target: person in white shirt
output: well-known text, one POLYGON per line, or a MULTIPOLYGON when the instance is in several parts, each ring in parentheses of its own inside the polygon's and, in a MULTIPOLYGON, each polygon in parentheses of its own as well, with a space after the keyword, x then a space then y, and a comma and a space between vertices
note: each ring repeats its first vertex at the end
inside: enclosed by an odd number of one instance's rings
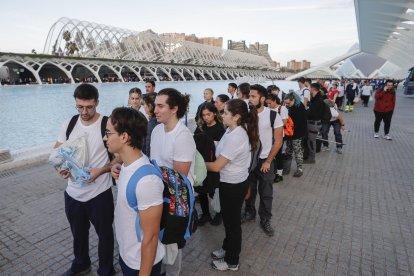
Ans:
POLYGON ((324 102, 330 107, 330 112, 331 110, 332 117, 329 122, 324 122, 322 123, 321 134, 323 140, 322 141, 323 146, 322 147, 322 151, 329 151, 329 145, 328 136, 331 125, 333 128, 335 137, 336 145, 336 151, 338 154, 342 154, 343 139, 342 138, 341 129, 344 130, 345 128, 345 124, 343 116, 338 112, 336 104, 331 100, 325 98, 324 102))
POLYGON ((223 122, 228 128, 216 148, 216 161, 212 162, 206 162, 207 170, 220 173, 220 178, 219 191, 221 210, 225 232, 225 236, 222 246, 211 253, 213 259, 212 268, 223 271, 228 270, 238 271, 239 265, 239 255, 241 251, 242 234, 240 214, 244 198, 248 189, 249 166, 251 161, 251 151, 255 151, 258 143, 258 120, 256 107, 252 106, 248 107, 246 103, 240 99, 234 99, 227 102, 224 109, 223 122))
POLYGON ((305 83, 306 79, 303 77, 302 77, 298 79, 298 83, 300 90, 297 92, 298 94, 301 98, 301 100, 305 107, 307 108, 311 97, 309 88, 306 87, 305 83))
POLYGON ((274 172, 274 166, 273 161, 281 147, 283 143, 283 122, 280 115, 275 112, 273 120, 270 108, 265 107, 265 101, 268 95, 266 88, 257 84, 250 87, 250 104, 256 107, 258 112, 258 118, 259 136, 262 146, 262 150, 259 157, 259 161, 256 167, 250 174, 248 180, 251 192, 250 197, 246 200, 245 213, 243 217, 243 221, 250 221, 255 220, 256 212, 255 204, 257 192, 260 196, 259 207, 258 213, 260 217, 260 225, 264 232, 269 236, 274 236, 274 230, 270 222, 272 215, 273 189, 273 182, 275 177, 274 172))
POLYGON ((237 99, 238 97, 237 91, 238 87, 236 83, 229 83, 228 86, 228 93, 230 94, 229 97, 231 99, 237 99))
POLYGON ((70 172, 66 170, 58 171, 64 179, 68 179, 68 185, 64 194, 66 215, 69 222, 73 238, 73 247, 74 259, 71 266, 63 275, 72 275, 85 274, 89 272, 91 268, 91 261, 89 255, 89 234, 90 222, 94 225, 98 238, 98 243, 99 267, 97 271, 99 275, 113 275, 115 272, 113 266, 114 238, 112 225, 114 208, 112 190, 111 191, 112 182, 109 172, 112 165, 110 162, 107 150, 104 145, 102 138, 101 126, 103 118, 96 110, 99 103, 99 94, 97 89, 93 85, 87 84, 81 84, 74 90, 74 96, 79 117, 69 135, 67 133, 70 120, 68 120, 63 124, 54 148, 60 147, 66 140, 73 140, 86 134, 87 153, 88 159, 85 166, 93 167, 86 172, 90 172, 90 179, 86 181, 87 185, 83 186, 78 185, 70 177, 70 172))
POLYGON ((368 107, 368 104, 370 97, 372 94, 373 89, 368 80, 366 80, 363 85, 362 88, 361 95, 361 99, 362 97, 364 107, 368 107))
MULTIPOLYGON (((159 166, 165 166, 173 169, 179 173, 186 175, 192 184, 194 183, 194 163, 196 151, 196 146, 191 131, 179 120, 185 115, 189 102, 189 95, 183 95, 175 89, 171 88, 166 88, 159 91, 155 100, 155 115, 157 120, 160 124, 155 127, 151 136, 151 159, 155 160, 159 166)), ((170 265, 165 265, 166 275, 171 276, 179 275, 181 270, 182 252, 185 242, 177 244, 179 249, 174 264, 170 265)))
POLYGON ((142 104, 142 93, 140 89, 136 87, 129 90, 128 106, 136 110, 141 112, 145 117, 147 120, 148 121, 149 120, 149 116, 146 112, 144 107, 142 104))
POLYGON ((121 107, 113 110, 106 127, 105 138, 109 152, 119 155, 123 162, 122 168, 118 180, 118 186, 117 201, 115 211, 115 225, 116 235, 119 246, 119 263, 124 275, 160 275, 161 267, 161 262, 165 254, 165 248, 159 240, 160 225, 163 208, 163 195, 164 185, 161 179, 155 175, 149 175, 142 177, 136 185, 135 194, 137 201, 137 205, 139 214, 129 206, 127 199, 127 187, 131 177, 141 166, 150 164, 149 160, 142 152, 143 142, 146 136, 147 126, 147 122, 144 116, 139 112, 130 108, 121 107), (135 227, 136 216, 139 215, 139 227, 141 240, 138 240, 135 227))
MULTIPOLYGON (((266 100, 266 103, 268 107, 272 110, 276 111, 280 116, 282 120, 283 124, 283 126, 285 126, 288 119, 288 110, 285 105, 282 104, 282 102, 279 97, 274 94, 269 94, 266 100)), ((282 146, 278 152, 275 158, 274 168, 275 174, 274 182, 277 183, 283 181, 283 157, 282 153, 283 143, 282 146)), ((284 132, 283 135, 284 137, 284 132)))
POLYGON ((343 111, 343 106, 345 91, 345 81, 343 80, 341 80, 337 88, 337 89, 339 92, 335 102, 339 110, 343 111))

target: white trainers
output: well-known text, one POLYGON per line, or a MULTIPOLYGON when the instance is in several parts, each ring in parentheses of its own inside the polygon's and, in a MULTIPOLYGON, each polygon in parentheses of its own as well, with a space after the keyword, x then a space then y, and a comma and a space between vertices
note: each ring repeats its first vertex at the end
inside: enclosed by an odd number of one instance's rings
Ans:
POLYGON ((388 140, 392 140, 392 137, 388 135, 386 135, 385 134, 384 139, 388 140))
POLYGON ((323 146, 321 147, 321 151, 328 151, 331 149, 329 147, 323 146))
POLYGON ((379 138, 379 134, 377 133, 375 133, 374 136, 374 138, 379 138))
POLYGON ((228 264, 224 259, 219 259, 221 260, 214 260, 211 264, 212 268, 222 271, 230 270, 235 271, 237 271, 239 268, 239 264, 235 265, 228 264))
POLYGON ((211 257, 215 260, 219 260, 224 258, 225 256, 226 251, 222 248, 220 248, 216 250, 211 253, 211 257))

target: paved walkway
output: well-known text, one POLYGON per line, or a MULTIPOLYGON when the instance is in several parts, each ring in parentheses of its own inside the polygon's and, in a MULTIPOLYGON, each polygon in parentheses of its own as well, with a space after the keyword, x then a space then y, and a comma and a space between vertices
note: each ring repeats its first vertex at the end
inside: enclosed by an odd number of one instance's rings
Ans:
MULTIPOLYGON (((243 242, 239 275, 414 275, 414 130, 413 115, 414 99, 399 96, 391 130, 394 141, 373 138, 373 122, 372 101, 369 108, 357 107, 353 114, 346 114, 346 124, 350 132, 344 134, 344 155, 338 155, 334 151, 318 153, 316 165, 305 165, 303 178, 298 179, 288 177, 280 184, 275 185, 272 223, 276 231, 275 236, 269 239, 260 229, 258 221, 243 225, 243 242)), ((27 168, 0 172, 0 275, 58 275, 69 267, 72 256, 70 231, 63 210, 63 194, 65 184, 47 163, 27 168)), ((222 275, 227 273, 213 271, 210 267, 210 252, 220 246, 224 233, 223 226, 213 227, 209 225, 200 228, 185 248, 182 275, 222 275)), ((97 264, 97 238, 91 228, 90 251, 93 264, 92 276, 96 274, 97 264)), ((116 269, 120 270, 115 257, 116 269)))

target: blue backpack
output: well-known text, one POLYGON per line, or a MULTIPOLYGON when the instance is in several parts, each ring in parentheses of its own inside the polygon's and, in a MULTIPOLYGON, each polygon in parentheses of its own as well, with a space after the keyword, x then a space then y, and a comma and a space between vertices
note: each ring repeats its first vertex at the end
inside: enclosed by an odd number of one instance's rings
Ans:
POLYGON ((135 191, 138 183, 142 177, 149 175, 156 175, 162 180, 164 185, 163 198, 163 209, 161 221, 159 238, 163 244, 168 244, 177 243, 179 248, 184 247, 185 243, 195 231, 197 227, 198 214, 195 208, 195 200, 192 186, 188 178, 172 169, 163 166, 159 167, 155 160, 151 160, 151 164, 144 165, 137 169, 131 177, 127 185, 126 194, 127 201, 130 207, 134 209, 137 213, 135 224, 135 228, 138 241, 141 241, 138 204, 135 191))

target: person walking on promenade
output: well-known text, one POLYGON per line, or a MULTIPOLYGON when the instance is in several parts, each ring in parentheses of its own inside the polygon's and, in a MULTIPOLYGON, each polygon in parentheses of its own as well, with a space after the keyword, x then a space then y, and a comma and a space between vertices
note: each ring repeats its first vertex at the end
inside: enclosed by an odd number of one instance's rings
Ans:
POLYGON ((238 87, 236 83, 229 83, 228 86, 228 93, 230 94, 229 98, 231 99, 235 99, 238 98, 237 91, 238 87))
POLYGON ((394 81, 390 79, 386 81, 386 85, 382 89, 378 89, 375 93, 375 100, 374 111, 375 117, 374 130, 375 132, 374 137, 379 139, 379 130, 381 121, 384 121, 384 138, 387 140, 392 140, 392 138, 389 134, 393 112, 395 108, 396 96, 396 92, 394 88, 394 81))
MULTIPOLYGON (((160 124, 155 127, 151 136, 151 159, 157 162, 159 166, 165 166, 173 169, 179 173, 187 176, 192 185, 194 182, 194 165, 196 150, 196 146, 191 132, 180 119, 185 115, 189 102, 189 95, 183 95, 175 89, 171 88, 163 88, 157 95, 155 102, 155 116, 160 124)), ((177 244, 178 249, 178 253, 173 264, 165 266, 167 276, 178 276, 181 270, 182 254, 182 249, 185 245, 185 242, 181 244, 177 244)), ((172 245, 167 245, 167 255, 171 249, 172 245)))
POLYGON ((256 167, 249 175, 248 180, 251 192, 250 197, 246 199, 245 212, 242 221, 251 221, 255 219, 256 213, 255 203, 257 192, 260 196, 258 213, 260 217, 260 225, 264 232, 269 236, 274 236, 274 230, 270 222, 272 215, 273 189, 274 176, 274 160, 283 143, 283 122, 281 117, 276 111, 272 111, 264 105, 268 95, 266 88, 258 84, 250 86, 250 104, 257 108, 258 116, 259 137, 262 145, 262 150, 259 157, 259 161, 256 167))
POLYGON ((245 101, 247 105, 248 103, 249 105, 249 98, 250 88, 250 84, 246 83, 242 83, 238 86, 237 93, 238 99, 241 99, 245 101))
POLYGON ((329 145, 328 136, 331 125, 333 128, 335 137, 336 145, 336 151, 338 154, 342 154, 342 146, 343 146, 341 129, 345 129, 345 124, 343 116, 339 113, 336 106, 335 105, 334 101, 333 101, 329 99, 325 99, 324 102, 329 106, 332 117, 329 122, 326 122, 322 121, 322 130, 321 128, 322 144, 323 144, 322 149, 324 151, 328 151, 329 149, 329 145))
POLYGON ((92 223, 98 236, 98 252, 99 262, 98 275, 113 275, 115 271, 113 267, 114 239, 112 226, 114 215, 113 197, 111 188, 112 182, 110 174, 111 166, 107 150, 104 144, 101 129, 105 127, 107 118, 98 113, 96 109, 99 103, 99 92, 92 84, 81 84, 74 90, 75 106, 79 114, 63 124, 56 142, 55 149, 68 140, 73 140, 86 134, 86 140, 88 161, 85 165, 90 167, 90 178, 85 186, 80 186, 70 178, 70 174, 67 170, 58 172, 64 179, 68 179, 68 184, 64 194, 65 202, 65 211, 73 237, 73 249, 74 257, 71 267, 62 275, 77 275, 89 273, 91 267, 91 261, 89 255, 89 233, 90 223, 92 223))
MULTIPOLYGON (((196 145, 201 147, 199 151, 202 155, 205 151, 210 156, 210 150, 215 150, 215 146, 221 139, 225 132, 225 129, 217 109, 213 103, 206 103, 201 110, 201 117, 198 122, 198 126, 194 132, 194 136, 196 141, 196 145), (209 143, 206 143, 208 139, 204 139, 202 146, 196 139, 197 135, 203 135, 203 134, 207 135, 213 142, 212 149, 209 148, 209 143)), ((209 171, 206 178, 203 182, 203 185, 198 187, 194 187, 199 196, 200 205, 202 210, 202 215, 198 221, 198 225, 201 226, 208 222, 214 226, 220 225, 222 218, 220 213, 216 213, 212 220, 209 208, 208 194, 213 199, 216 188, 219 186, 219 173, 209 171)), ((210 159, 212 162, 216 159, 210 159)))
POLYGON ((144 110, 148 117, 148 121, 147 134, 144 145, 142 149, 143 153, 148 157, 150 157, 150 148, 151 138, 152 132, 155 127, 155 126, 159 124, 156 119, 154 111, 155 107, 155 97, 156 97, 155 93, 151 93, 149 94, 145 94, 143 97, 143 104, 144 110))
POLYGON ((136 110, 141 112, 145 117, 148 121, 149 120, 149 116, 146 112, 145 109, 142 104, 142 93, 140 89, 136 87, 131 89, 130 89, 129 93, 128 106, 136 110))
POLYGON ((201 116, 201 110, 203 106, 207 103, 211 103, 210 102, 214 104, 213 95, 214 97, 214 91, 210 88, 206 88, 203 93, 203 96, 205 101, 198 106, 195 119, 196 124, 199 120, 201 116))
POLYGON ((303 162, 306 163, 311 164, 315 163, 316 147, 316 138, 321 128, 321 121, 323 116, 324 108, 324 104, 320 90, 320 83, 311 83, 311 98, 307 112, 307 124, 308 136, 307 140, 308 152, 308 158, 303 162))
POLYGON ((149 175, 142 177, 136 185, 133 194, 136 198, 138 212, 130 207, 127 197, 127 187, 132 176, 140 167, 151 164, 147 157, 141 151, 147 128, 147 122, 145 118, 140 112, 123 107, 114 109, 106 125, 105 140, 111 153, 118 154, 123 161, 122 167, 117 185, 118 191, 115 212, 115 224, 116 236, 119 247, 119 263, 121 267, 123 275, 149 275, 153 276, 160 275, 161 266, 161 262, 165 254, 164 247, 159 239, 160 225, 163 208, 163 195, 164 185, 161 179, 155 175, 149 175), (138 240, 135 234, 136 230, 135 225, 137 215, 139 215, 139 230, 141 233, 142 240, 138 240))
POLYGON ((338 110, 342 111, 343 109, 343 103, 345 92, 345 81, 343 80, 341 80, 337 88, 338 90, 338 95, 335 102, 338 108, 338 110))
POLYGON ((220 115, 223 116, 224 112, 224 107, 226 102, 229 101, 229 97, 225 94, 220 94, 216 97, 215 101, 215 105, 218 110, 220 115))
POLYGON ((346 86, 346 101, 345 112, 353 112, 354 106, 354 100, 357 95, 358 97, 359 91, 358 86, 356 82, 352 79, 350 83, 346 86))
POLYGON ((361 90, 361 98, 363 101, 363 103, 364 107, 368 107, 368 103, 371 96, 372 92, 373 89, 368 80, 365 80, 361 90))
POLYGON ((337 83, 333 83, 332 86, 327 95, 328 99, 333 100, 331 101, 336 102, 336 100, 339 94, 339 90, 337 88, 337 83))
POLYGON ((291 164, 293 157, 294 152, 297 168, 293 176, 295 177, 299 177, 303 175, 303 150, 302 141, 303 137, 307 135, 307 114, 306 109, 301 100, 299 96, 293 92, 289 92, 286 96, 284 101, 288 109, 289 116, 293 122, 294 131, 292 136, 285 136, 286 142, 286 157, 284 161, 285 163, 283 167, 283 174, 287 176, 290 172, 291 164))
POLYGON ((256 108, 253 106, 248 107, 244 101, 240 99, 233 99, 226 103, 224 111, 223 122, 228 128, 217 146, 216 151, 217 160, 213 162, 206 162, 207 170, 220 173, 220 179, 219 190, 221 210, 225 232, 225 237, 221 247, 211 253, 213 259, 212 268, 223 271, 228 270, 238 271, 239 267, 239 257, 241 250, 242 239, 241 218, 241 212, 243 201, 248 189, 248 184, 247 179, 249 175, 248 171, 251 160, 251 151, 255 151, 259 140, 258 133, 258 117, 256 108))

